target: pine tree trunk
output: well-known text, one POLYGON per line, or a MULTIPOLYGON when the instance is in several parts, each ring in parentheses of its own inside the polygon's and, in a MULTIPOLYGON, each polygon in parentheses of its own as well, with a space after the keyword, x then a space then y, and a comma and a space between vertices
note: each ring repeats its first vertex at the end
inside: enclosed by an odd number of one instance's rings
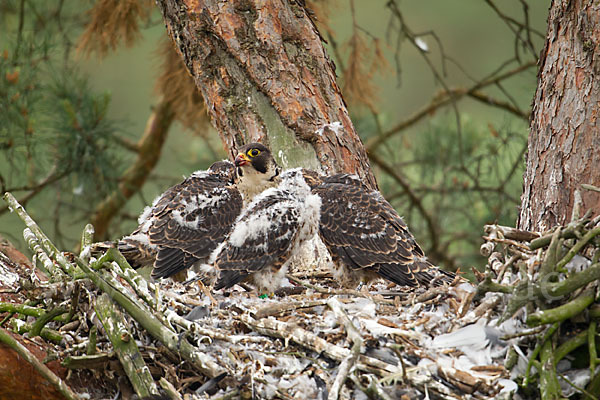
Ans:
POLYGON ((326 173, 347 172, 357 173, 372 186, 377 187, 363 145, 354 129, 335 78, 335 67, 325 52, 318 32, 300 1, 264 0, 253 1, 241 0, 230 1, 202 0, 192 2, 179 0, 156 0, 163 14, 167 29, 204 98, 213 124, 230 151, 250 141, 261 141, 269 146, 278 161, 285 167, 301 166, 318 169, 326 173))
POLYGON ((549 14, 546 44, 541 54, 537 89, 533 104, 526 171, 524 177, 524 189, 518 225, 521 229, 542 231, 569 221, 573 207, 575 190, 581 190, 584 211, 591 208, 596 216, 600 211, 600 193, 580 188, 582 183, 600 186, 600 113, 600 4, 591 0, 560 1, 554 0, 549 14))

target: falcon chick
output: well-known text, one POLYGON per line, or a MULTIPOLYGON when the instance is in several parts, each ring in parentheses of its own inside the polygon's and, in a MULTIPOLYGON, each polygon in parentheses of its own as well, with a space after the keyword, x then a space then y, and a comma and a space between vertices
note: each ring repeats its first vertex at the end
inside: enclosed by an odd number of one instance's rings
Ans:
POLYGON ((139 226, 132 234, 123 238, 118 244, 118 248, 134 267, 153 264, 152 278, 168 277, 190 267, 197 262, 206 260, 211 253, 226 236, 242 208, 242 198, 238 190, 232 185, 235 173, 234 164, 228 161, 215 162, 207 171, 197 171, 182 182, 170 188, 157 198, 151 206, 146 208, 138 220, 139 226))
POLYGON ((303 244, 312 238, 316 231, 332 257, 334 277, 345 287, 355 287, 360 283, 381 277, 403 286, 429 286, 452 282, 454 274, 440 270, 429 262, 400 216, 378 191, 370 190, 355 175, 341 174, 324 177, 313 171, 298 169, 283 171, 280 177, 281 184, 262 193, 242 212, 229 236, 213 255, 210 260, 219 275, 214 289, 228 288, 249 278, 263 291, 272 291, 278 286, 293 256, 298 253, 303 244))
POLYGON ((285 275, 290 260, 303 244, 314 236, 318 229, 320 201, 318 196, 311 194, 311 187, 305 182, 301 169, 294 169, 283 172, 280 177, 281 182, 278 187, 268 189, 257 196, 238 218, 228 238, 213 254, 211 262, 218 272, 218 278, 214 290, 228 288, 249 278, 260 291, 272 291, 279 286, 281 280, 285 275))
POLYGON ((355 287, 361 282, 365 283, 379 276, 403 286, 430 286, 453 282, 455 275, 432 265, 426 258, 423 251, 400 216, 378 191, 369 189, 354 175, 338 174, 323 179, 322 183, 314 188, 312 192, 320 197, 321 202, 319 232, 319 236, 330 252, 334 266, 334 275, 344 287, 355 287))
POLYGON ((251 143, 240 148, 234 162, 224 161, 216 162, 206 171, 197 171, 181 183, 170 188, 155 200, 152 206, 146 208, 139 219, 139 227, 130 235, 119 241, 118 248, 135 268, 153 264, 152 278, 165 278, 198 264, 205 263, 213 251, 226 237, 245 204, 249 203, 255 195, 270 187, 277 186, 280 169, 268 148, 258 143, 251 143))
POLYGON ((255 196, 270 187, 275 187, 279 182, 279 177, 281 170, 274 159, 269 149, 265 146, 259 143, 249 143, 239 149, 235 159, 235 163, 239 180, 237 186, 243 197, 245 205, 249 204, 255 196))

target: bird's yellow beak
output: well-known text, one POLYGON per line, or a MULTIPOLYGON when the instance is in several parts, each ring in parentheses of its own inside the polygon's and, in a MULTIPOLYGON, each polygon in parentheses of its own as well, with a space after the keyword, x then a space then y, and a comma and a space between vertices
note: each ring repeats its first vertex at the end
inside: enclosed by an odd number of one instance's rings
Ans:
POLYGON ((242 166, 247 164, 251 161, 246 154, 242 153, 239 153, 236 157, 234 163, 236 167, 242 166))

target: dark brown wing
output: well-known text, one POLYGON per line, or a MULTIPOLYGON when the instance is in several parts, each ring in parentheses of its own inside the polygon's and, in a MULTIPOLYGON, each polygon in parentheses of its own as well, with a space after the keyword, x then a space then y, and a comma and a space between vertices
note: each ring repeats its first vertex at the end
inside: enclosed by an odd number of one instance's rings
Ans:
POLYGON ((279 269, 289 258, 298 234, 300 213, 297 200, 290 192, 274 189, 270 189, 247 208, 236 223, 223 247, 215 259, 214 266, 220 271, 218 280, 213 289, 217 290, 230 287, 240 282, 252 274, 268 268, 279 269))
POLYGON ((150 243, 159 247, 152 275, 154 277, 168 277, 180 271, 190 267, 196 262, 206 260, 210 254, 225 238, 241 210, 243 202, 240 193, 232 186, 227 186, 228 182, 221 179, 218 175, 206 174, 194 174, 180 184, 174 186, 164 193, 152 209, 150 217, 151 223, 148 232, 150 243))
POLYGON ((322 184, 341 184, 361 187, 365 190, 369 190, 367 186, 362 182, 358 176, 354 174, 340 173, 341 174, 336 174, 322 178, 322 184))
POLYGON ((323 184, 312 191, 321 197, 321 215, 319 235, 328 248, 334 261, 340 261, 353 270, 372 271, 387 279, 400 285, 410 286, 427 285, 438 275, 437 269, 427 261, 422 250, 401 218, 389 203, 376 191, 372 191, 350 176, 338 175, 325 180, 323 184))

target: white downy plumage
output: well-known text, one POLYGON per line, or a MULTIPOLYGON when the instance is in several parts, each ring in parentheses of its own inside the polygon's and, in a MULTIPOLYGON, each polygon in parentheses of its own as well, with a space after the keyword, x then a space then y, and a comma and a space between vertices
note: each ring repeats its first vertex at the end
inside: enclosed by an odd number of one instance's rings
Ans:
POLYGON ((268 266, 254 273, 254 283, 261 289, 271 291, 278 287, 286 273, 291 260, 299 251, 303 244, 312 239, 318 230, 321 200, 317 195, 311 194, 311 189, 304 180, 301 168, 288 170, 281 174, 281 182, 277 187, 267 189, 255 197, 238 218, 227 240, 220 245, 212 254, 209 262, 218 268, 220 260, 224 253, 235 247, 247 250, 248 255, 265 254, 269 248, 269 232, 276 231, 278 235, 276 239, 283 249, 283 254, 288 258, 277 272, 268 266))

